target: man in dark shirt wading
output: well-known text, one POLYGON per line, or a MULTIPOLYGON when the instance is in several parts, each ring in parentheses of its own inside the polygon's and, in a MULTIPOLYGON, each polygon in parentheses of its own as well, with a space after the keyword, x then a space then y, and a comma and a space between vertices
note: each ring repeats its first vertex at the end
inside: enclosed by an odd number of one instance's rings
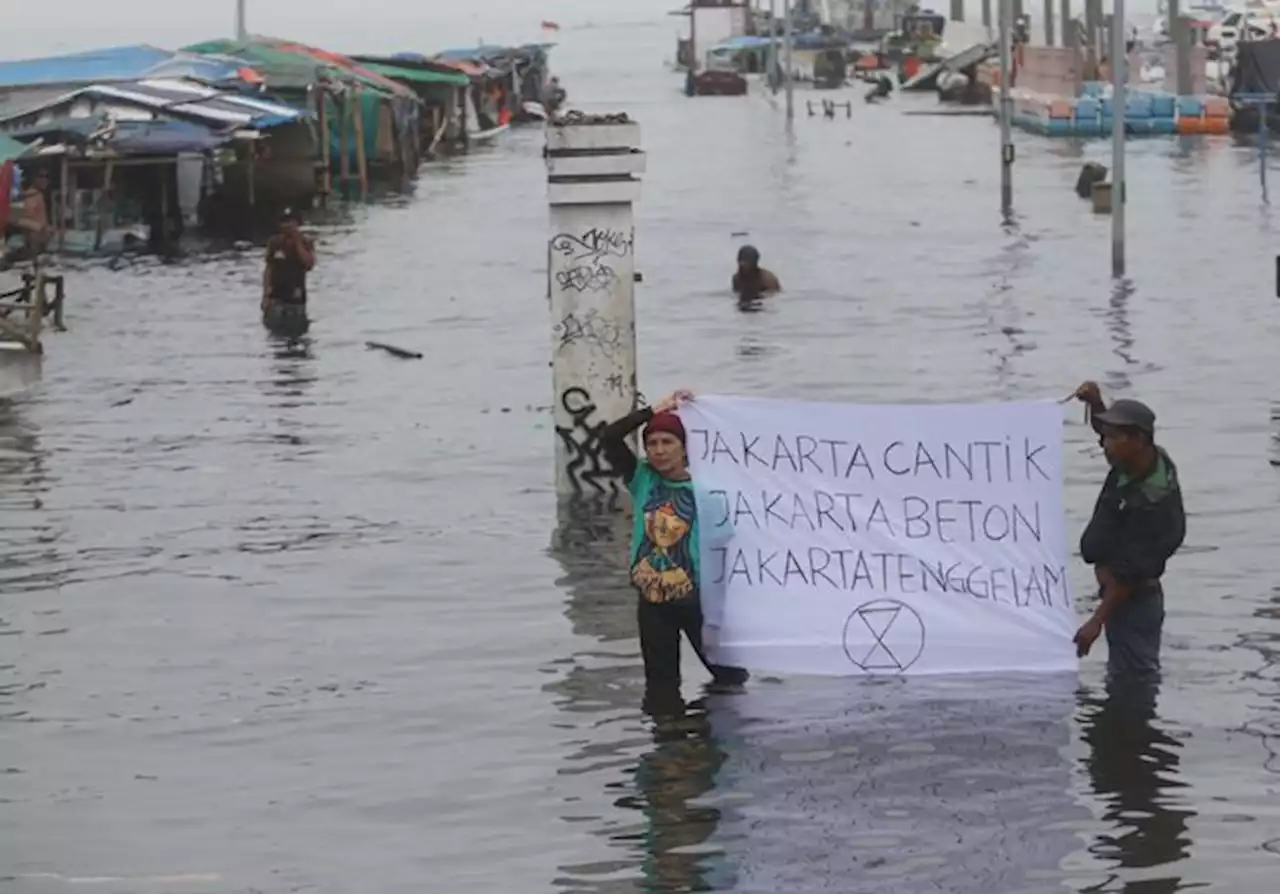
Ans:
POLYGON ((1105 628, 1109 653, 1108 678, 1152 677, 1159 673, 1164 601, 1161 579, 1168 559, 1179 549, 1185 536, 1185 516, 1176 467, 1166 452, 1154 443, 1155 413, 1138 400, 1120 399, 1107 408, 1095 382, 1085 382, 1074 395, 1090 408, 1093 424, 1111 468, 1080 542, 1082 559, 1094 567, 1100 598, 1099 606, 1074 636, 1079 656, 1084 657, 1105 628))

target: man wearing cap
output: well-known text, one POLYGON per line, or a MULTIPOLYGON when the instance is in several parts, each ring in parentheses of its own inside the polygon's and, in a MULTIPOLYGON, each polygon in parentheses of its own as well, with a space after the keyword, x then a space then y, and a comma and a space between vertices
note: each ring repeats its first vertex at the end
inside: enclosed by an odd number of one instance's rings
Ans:
POLYGON ((1074 638, 1079 656, 1084 657, 1105 629, 1109 651, 1108 678, 1152 677, 1160 672, 1160 650, 1164 611, 1164 597, 1161 581, 1168 559, 1181 547, 1185 536, 1185 515, 1176 467, 1166 452, 1154 443, 1155 413, 1139 400, 1119 399, 1107 407, 1095 382, 1084 382, 1074 395, 1090 409, 1094 429, 1098 432, 1110 469, 1080 543, 1082 559, 1094 567, 1101 601, 1091 617, 1079 629, 1074 638))

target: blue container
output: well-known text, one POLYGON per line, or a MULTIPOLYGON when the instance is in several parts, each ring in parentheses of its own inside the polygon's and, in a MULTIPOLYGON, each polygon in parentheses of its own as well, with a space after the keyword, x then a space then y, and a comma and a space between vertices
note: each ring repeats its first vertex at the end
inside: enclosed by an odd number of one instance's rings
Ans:
POLYGON ((1126 97, 1125 108, 1126 117, 1132 119, 1147 119, 1152 117, 1152 99, 1150 95, 1142 93, 1136 93, 1126 97))
POLYGON ((1098 136, 1101 132, 1101 118, 1091 118, 1077 119, 1074 123, 1073 134, 1083 136, 1098 136))
POLYGON ((1176 112, 1176 99, 1172 94, 1161 92, 1151 94, 1151 117, 1158 119, 1174 119, 1176 112))
POLYGON ((1071 119, 1050 118, 1045 120, 1045 128, 1047 135, 1054 136, 1067 136, 1072 135, 1075 131, 1075 122, 1071 119))
POLYGON ((1177 99, 1177 115, 1185 117, 1198 118, 1203 115, 1204 108, 1202 96, 1179 96, 1177 99))
POLYGON ((1099 118, 1101 107, 1100 103, 1096 98, 1090 97, 1083 97, 1075 101, 1075 118, 1078 120, 1088 119, 1093 120, 1099 118))
POLYGON ((1154 117, 1149 120, 1150 132, 1154 134, 1165 135, 1173 135, 1176 131, 1176 120, 1171 116, 1167 117, 1154 117))
POLYGON ((1105 92, 1108 86, 1106 82, 1096 81, 1088 81, 1082 83, 1082 96, 1100 98, 1105 92))

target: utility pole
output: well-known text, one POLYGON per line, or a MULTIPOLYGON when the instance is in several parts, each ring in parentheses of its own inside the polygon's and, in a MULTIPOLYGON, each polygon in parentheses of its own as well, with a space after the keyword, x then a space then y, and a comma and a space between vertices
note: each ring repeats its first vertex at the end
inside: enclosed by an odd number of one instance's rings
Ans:
POLYGON ((1011 216, 1013 199, 1012 170, 1014 159, 1014 147, 1012 141, 1011 123, 1013 100, 1011 94, 1012 68, 1011 25, 1011 12, 1012 0, 998 0, 997 24, 999 41, 1000 94, 999 114, 1001 147, 1001 205, 1002 213, 1006 219, 1011 216))
POLYGON ((235 22, 236 30, 235 34, 237 42, 243 42, 247 39, 246 16, 246 0, 236 0, 236 18, 235 22))
POLYGON ((786 118, 789 123, 794 119, 794 89, 792 69, 792 28, 791 5, 790 0, 784 0, 784 52, 786 104, 786 118))
POLYGON ((776 96, 780 86, 777 75, 778 69, 777 22, 777 0, 769 0, 770 43, 768 55, 768 69, 767 82, 770 86, 772 94, 776 96))
POLYGON ((1125 186, 1126 90, 1128 67, 1126 44, 1124 0, 1114 0, 1114 12, 1111 31, 1111 56, 1113 89, 1112 102, 1113 113, 1111 214, 1112 218, 1112 274, 1116 279, 1125 275, 1125 220, 1126 190, 1125 186))

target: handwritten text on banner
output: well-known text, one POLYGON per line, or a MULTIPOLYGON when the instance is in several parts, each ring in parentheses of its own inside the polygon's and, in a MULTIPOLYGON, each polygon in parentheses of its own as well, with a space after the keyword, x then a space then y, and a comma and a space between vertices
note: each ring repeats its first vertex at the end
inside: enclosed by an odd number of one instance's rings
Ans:
POLYGON ((1077 668, 1071 638, 1076 625, 1067 579, 1061 468, 1061 409, 1053 402, 959 405, 848 406, 706 396, 682 408, 701 521, 701 579, 709 646, 720 663, 774 671, 831 674, 1063 671, 1077 668))

